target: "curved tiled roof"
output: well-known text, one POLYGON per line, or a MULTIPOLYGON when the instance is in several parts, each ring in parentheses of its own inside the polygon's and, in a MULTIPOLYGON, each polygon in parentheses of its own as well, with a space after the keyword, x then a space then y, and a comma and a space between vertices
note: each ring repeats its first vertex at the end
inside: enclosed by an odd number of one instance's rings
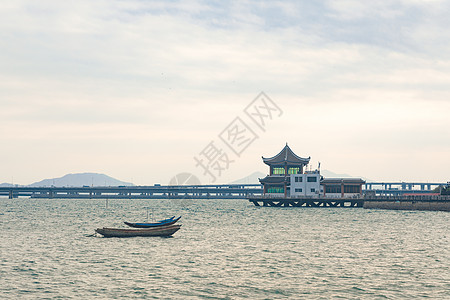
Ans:
POLYGON ((364 184, 366 183, 363 179, 359 178, 325 178, 321 180, 321 184, 341 184, 339 183, 348 184, 364 184))
POLYGON ((290 148, 286 142, 286 146, 281 150, 281 152, 274 156, 269 158, 266 158, 262 157, 264 163, 268 165, 273 164, 283 163, 285 162, 295 164, 303 164, 305 165, 309 163, 310 159, 310 157, 306 158, 303 158, 296 155, 290 148))
POLYGON ((260 183, 267 183, 271 184, 282 183, 288 183, 290 179, 289 178, 289 177, 273 175, 274 176, 266 176, 265 178, 261 178, 259 179, 260 183))

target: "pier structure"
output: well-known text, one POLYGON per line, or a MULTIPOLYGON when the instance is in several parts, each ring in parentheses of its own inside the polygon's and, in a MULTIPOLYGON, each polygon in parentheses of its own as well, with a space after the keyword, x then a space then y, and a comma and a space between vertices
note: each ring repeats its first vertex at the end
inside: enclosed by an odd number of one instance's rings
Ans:
POLYGON ((303 158, 295 154, 286 142, 285 147, 275 156, 268 158, 262 157, 264 163, 269 166, 269 174, 265 178, 259 179, 263 187, 263 191, 262 195, 248 197, 248 200, 256 206, 285 207, 363 207, 363 200, 361 199, 362 191, 362 186, 365 182, 358 178, 344 179, 340 178, 330 179, 324 179, 320 174, 320 168, 312 171, 307 171, 306 167, 310 161, 310 157, 303 158))
POLYGON ((313 198, 353 198, 361 197, 362 193, 362 187, 365 181, 359 178, 323 178, 320 173, 320 163, 318 169, 306 171, 306 167, 310 161, 310 157, 303 158, 295 154, 286 142, 285 147, 275 156, 268 158, 262 157, 263 162, 270 167, 269 174, 265 178, 259 179, 263 187, 263 193, 262 198, 291 198, 295 199, 302 198, 306 199, 313 198))
MULTIPOLYGON (((264 186, 262 195, 248 197, 248 200, 256 206, 285 207, 354 207, 377 208, 408 209, 433 210, 448 210, 450 205, 449 197, 442 196, 434 190, 432 190, 433 184, 415 183, 367 183, 360 178, 323 178, 320 174, 320 164, 318 170, 302 172, 309 162, 311 157, 305 158, 297 156, 286 144, 281 152, 270 158, 262 158, 264 163, 270 166, 270 174, 259 181, 264 186), (423 189, 428 189, 425 194, 423 189)), ((441 188, 444 185, 438 184, 441 188)))
POLYGON ((269 166, 269 175, 259 180, 263 187, 263 196, 268 197, 275 197, 306 196, 318 195, 320 192, 320 174, 317 170, 310 172, 304 170, 311 158, 303 158, 295 154, 287 144, 285 146, 277 155, 268 158, 262 157, 263 162, 269 166))
POLYGON ((256 206, 271 207, 334 207, 347 208, 362 207, 366 209, 410 210, 444 211, 450 211, 450 196, 434 195, 425 195, 395 196, 375 196, 365 195, 364 197, 356 198, 329 198, 323 197, 319 198, 303 197, 297 198, 293 197, 285 198, 255 197, 249 197, 248 200, 256 206))
POLYGON ((401 210, 420 210, 443 211, 450 211, 450 196, 428 194, 430 195, 419 195, 397 196, 377 196, 365 195, 363 201, 363 207, 366 209, 378 209, 401 210))

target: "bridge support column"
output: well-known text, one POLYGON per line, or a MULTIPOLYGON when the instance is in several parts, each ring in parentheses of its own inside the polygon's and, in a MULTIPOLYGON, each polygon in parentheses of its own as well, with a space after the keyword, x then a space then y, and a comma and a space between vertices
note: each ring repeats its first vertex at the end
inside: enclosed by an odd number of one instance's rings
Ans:
POLYGON ((11 189, 9 192, 9 199, 13 199, 13 195, 14 197, 13 192, 11 189))

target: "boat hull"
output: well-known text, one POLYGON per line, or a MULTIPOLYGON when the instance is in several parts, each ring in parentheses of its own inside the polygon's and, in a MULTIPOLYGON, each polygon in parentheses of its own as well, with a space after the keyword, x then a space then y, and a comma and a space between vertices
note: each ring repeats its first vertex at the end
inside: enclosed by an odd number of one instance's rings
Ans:
POLYGON ((165 237, 173 235, 177 231, 181 228, 181 225, 170 225, 168 226, 159 227, 153 228, 133 229, 111 228, 104 227, 102 228, 97 228, 95 231, 105 237, 145 237, 158 236, 165 237))

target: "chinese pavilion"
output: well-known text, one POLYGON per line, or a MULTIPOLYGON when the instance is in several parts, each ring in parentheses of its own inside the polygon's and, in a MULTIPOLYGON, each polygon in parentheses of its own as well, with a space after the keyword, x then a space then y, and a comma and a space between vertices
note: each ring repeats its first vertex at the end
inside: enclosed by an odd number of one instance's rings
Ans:
POLYGON ((281 152, 274 156, 269 158, 262 157, 264 163, 270 167, 270 174, 264 178, 259 180, 263 187, 264 194, 276 196, 285 197, 290 194, 288 190, 290 185, 290 178, 292 174, 303 174, 304 167, 309 163, 311 157, 305 158, 297 156, 290 148, 286 142, 286 146, 281 151, 281 152))

